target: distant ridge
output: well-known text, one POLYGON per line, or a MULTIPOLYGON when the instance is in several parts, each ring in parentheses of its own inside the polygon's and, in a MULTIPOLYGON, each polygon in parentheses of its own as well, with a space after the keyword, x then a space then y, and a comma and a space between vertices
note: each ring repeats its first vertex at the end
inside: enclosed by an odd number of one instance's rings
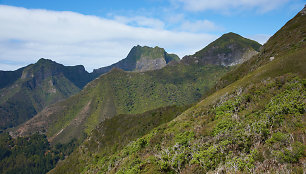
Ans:
POLYGON ((94 78, 91 74, 86 71, 84 67, 80 65, 76 66, 64 66, 48 59, 42 58, 35 63, 19 69, 15 71, 0 71, 0 129, 4 129, 18 125, 26 121, 40 111, 45 107, 58 101, 66 98, 78 92, 90 81, 94 78))

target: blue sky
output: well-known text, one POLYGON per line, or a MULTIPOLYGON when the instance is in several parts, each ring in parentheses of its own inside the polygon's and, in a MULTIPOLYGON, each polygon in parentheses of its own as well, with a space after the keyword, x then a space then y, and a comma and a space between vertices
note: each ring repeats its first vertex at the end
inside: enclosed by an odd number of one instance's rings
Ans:
POLYGON ((0 0, 0 70, 13 70, 31 63, 35 62, 42 57, 54 60, 65 65, 73 65, 82 64, 89 71, 95 68, 109 65, 118 61, 127 55, 132 46, 136 45, 161 46, 168 52, 177 54, 181 57, 188 54, 192 54, 227 32, 234 32, 257 41, 263 43, 302 9, 306 2, 305 0, 191 0, 135 0, 131 1, 121 0, 88 0, 84 1, 72 0, 0 0))

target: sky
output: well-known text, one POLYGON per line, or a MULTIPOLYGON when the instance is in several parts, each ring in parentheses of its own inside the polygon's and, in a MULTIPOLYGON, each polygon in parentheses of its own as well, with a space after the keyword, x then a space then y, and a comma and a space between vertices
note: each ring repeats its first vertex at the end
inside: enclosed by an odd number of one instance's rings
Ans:
POLYGON ((20 0, 0 0, 0 70, 14 70, 35 62, 41 58, 51 59, 65 65, 84 65, 87 71, 110 65, 126 57, 132 47, 136 45, 149 46, 153 47, 158 46, 163 48, 169 53, 175 53, 181 57, 193 54, 207 45, 225 33, 234 32, 263 44, 289 20, 295 16, 306 4, 306 0, 128 0, 20 0))

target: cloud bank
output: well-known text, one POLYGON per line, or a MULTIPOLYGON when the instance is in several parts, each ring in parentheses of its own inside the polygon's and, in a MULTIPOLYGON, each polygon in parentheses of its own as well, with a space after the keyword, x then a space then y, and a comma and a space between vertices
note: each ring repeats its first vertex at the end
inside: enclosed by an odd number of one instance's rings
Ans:
MULTIPOLYGON (((80 64, 84 65, 86 69, 90 71, 95 68, 106 66, 116 62, 120 60, 126 56, 131 48, 135 45, 159 46, 165 48, 167 52, 173 52, 181 56, 188 54, 192 54, 218 37, 214 35, 202 33, 172 31, 163 28, 164 24, 160 21, 152 19, 146 19, 142 17, 129 18, 119 17, 113 20, 71 12, 65 12, 31 9, 1 5, 0 6, 0 70, 10 70, 17 65, 25 65, 36 62, 41 57, 48 58, 67 65, 75 65, 80 64), (140 26, 128 25, 133 22, 140 26), (145 21, 152 21, 148 23, 145 21)), ((198 22, 199 27, 206 25, 212 29, 215 27, 210 21, 198 22)))

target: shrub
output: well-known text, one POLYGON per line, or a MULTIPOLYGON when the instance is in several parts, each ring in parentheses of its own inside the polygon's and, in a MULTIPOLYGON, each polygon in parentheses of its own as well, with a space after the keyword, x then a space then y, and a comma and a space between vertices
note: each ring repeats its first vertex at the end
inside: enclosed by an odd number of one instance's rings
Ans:
POLYGON ((277 133, 273 133, 271 138, 266 141, 266 142, 268 145, 272 145, 274 143, 280 143, 284 144, 287 143, 289 137, 288 135, 281 132, 275 132, 277 133))
POLYGON ((195 135, 193 131, 187 131, 182 133, 181 133, 175 136, 175 139, 178 144, 184 146, 188 146, 188 145, 190 141, 191 140, 193 139, 195 135))
POLYGON ((275 155, 279 162, 284 163, 284 162, 291 163, 295 163, 299 162, 299 158, 300 159, 303 157, 305 157, 305 145, 304 145, 300 142, 295 142, 292 146, 292 150, 286 149, 285 149, 282 151, 274 151, 274 155, 275 155))
POLYGON ((232 120, 230 119, 224 119, 226 120, 221 120, 221 121, 217 123, 216 127, 214 128, 212 133, 213 133, 214 136, 219 135, 217 134, 221 133, 231 130, 234 126, 234 124, 232 120))

